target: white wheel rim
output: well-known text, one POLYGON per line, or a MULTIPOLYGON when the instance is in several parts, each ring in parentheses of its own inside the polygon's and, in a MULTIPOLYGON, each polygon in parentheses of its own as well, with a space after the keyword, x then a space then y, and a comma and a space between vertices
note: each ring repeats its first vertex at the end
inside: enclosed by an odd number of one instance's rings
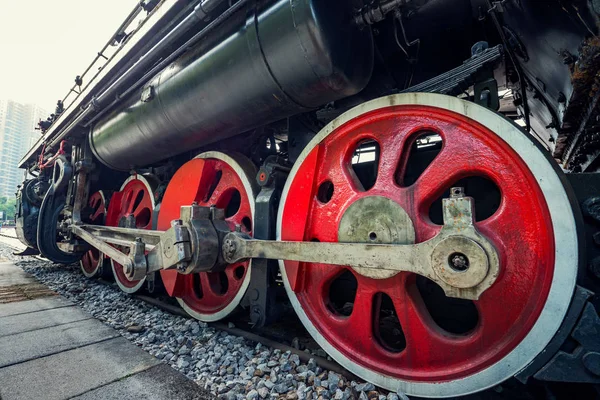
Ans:
POLYGON ((282 193, 277 220, 277 239, 281 240, 283 210, 290 186, 300 166, 312 149, 337 128, 352 119, 370 111, 397 105, 420 105, 441 108, 466 116, 486 127, 507 143, 520 155, 536 179, 546 200, 551 217, 555 240, 555 262, 553 278, 545 305, 536 322, 523 340, 507 355, 495 363, 480 371, 469 376, 451 381, 439 382, 406 381, 365 369, 352 361, 325 340, 308 317, 290 286, 284 263, 280 259, 279 264, 285 288, 294 309, 310 334, 329 355, 352 373, 383 388, 401 391, 411 395, 433 398, 466 395, 489 388, 513 376, 529 364, 545 348, 559 328, 566 313, 575 287, 578 267, 578 241, 575 217, 568 211, 572 207, 562 182, 547 157, 518 127, 499 115, 479 105, 449 96, 427 93, 406 93, 379 98, 362 104, 346 112, 331 122, 317 134, 305 148, 291 170, 282 193))
POLYGON ((96 276, 98 272, 99 268, 99 267, 102 263, 103 259, 103 254, 101 253, 98 261, 94 269, 94 271, 95 272, 89 273, 84 269, 82 260, 80 260, 80 268, 82 273, 88 278, 92 278, 96 276))

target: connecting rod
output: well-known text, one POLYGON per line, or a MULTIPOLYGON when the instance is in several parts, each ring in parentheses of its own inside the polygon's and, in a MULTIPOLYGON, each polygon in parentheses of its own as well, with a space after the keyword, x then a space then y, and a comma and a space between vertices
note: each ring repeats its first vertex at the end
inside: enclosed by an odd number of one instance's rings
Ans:
POLYGON ((256 240, 240 232, 232 232, 224 220, 223 210, 194 205, 181 207, 181 219, 172 221, 171 228, 165 231, 150 231, 137 229, 86 225, 71 225, 72 232, 122 265, 126 276, 131 280, 140 279, 149 273, 164 269, 174 269, 183 274, 220 270, 229 264, 252 258, 273 259, 348 266, 360 274, 377 277, 376 271, 388 271, 382 277, 401 272, 412 272, 423 276, 437 283, 448 296, 469 299, 478 299, 482 292, 493 284, 499 273, 499 257, 492 243, 477 231, 473 222, 474 209, 472 198, 464 196, 461 188, 452 188, 451 197, 443 200, 443 213, 444 225, 438 234, 429 240, 415 244, 331 243, 256 240), (129 249, 126 254, 114 246, 129 249))
POLYGON ((223 257, 229 263, 235 263, 243 259, 264 258, 349 266, 361 275, 372 269, 399 272, 405 271, 419 274, 437 283, 448 296, 470 299, 478 299, 481 293, 492 285, 499 273, 499 261, 497 253, 493 245, 475 229, 473 222, 473 198, 463 196, 461 188, 453 188, 451 198, 443 199, 443 212, 444 224, 438 235, 427 241, 415 244, 328 243, 312 242, 270 241, 252 239, 243 233, 230 233, 225 236, 223 246, 223 257))

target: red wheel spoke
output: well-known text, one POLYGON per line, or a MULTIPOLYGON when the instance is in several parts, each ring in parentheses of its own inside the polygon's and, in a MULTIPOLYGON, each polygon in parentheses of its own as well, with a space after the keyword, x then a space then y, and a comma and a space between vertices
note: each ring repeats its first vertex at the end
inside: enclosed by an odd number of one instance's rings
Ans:
POLYGON ((311 284, 316 281, 320 291, 330 284, 333 279, 343 273, 347 268, 343 266, 339 266, 327 264, 316 264, 302 263, 303 265, 304 273, 306 278, 310 279, 311 284))
POLYGON ((238 285, 237 281, 238 282, 241 278, 236 277, 236 270, 239 268, 243 268, 244 272, 245 275, 246 271, 246 268, 244 264, 235 264, 227 267, 224 272, 229 280, 229 285, 238 285))
POLYGON ((414 200, 417 204, 424 203, 429 203, 439 196, 455 182, 464 177, 478 172, 476 154, 468 154, 463 150, 459 151, 455 145, 449 145, 445 144, 441 151, 433 161, 426 168, 413 186, 414 200), (465 165, 465 157, 474 160, 472 164, 465 165))
POLYGON ((137 216, 143 210, 148 208, 146 204, 145 205, 143 201, 141 202, 139 202, 131 211, 131 213, 135 216, 137 216))
POLYGON ((103 208, 99 207, 90 218, 92 221, 96 221, 100 218, 99 217, 104 215, 105 214, 105 210, 103 208))
POLYGON ((378 172, 377 181, 374 187, 383 189, 392 185, 396 185, 397 176, 403 176, 405 172, 405 166, 412 142, 412 137, 408 136, 409 129, 414 127, 410 125, 405 127, 395 136, 383 135, 377 139, 380 146, 380 151, 378 172))
POLYGON ((405 357, 409 358, 414 362, 419 359, 424 361, 437 351, 443 353, 443 347, 446 343, 442 338, 443 333, 431 319, 423 303, 416 287, 414 274, 403 273, 397 276, 398 281, 393 290, 387 290, 386 292, 391 298, 399 321, 404 333, 406 340, 406 353, 405 357))
POLYGON ((200 283, 202 288, 203 298, 207 303, 211 304, 218 304, 220 301, 219 294, 215 292, 211 284, 211 280, 217 280, 220 278, 214 273, 200 273, 200 283))
POLYGON ((359 284, 351 315, 348 317, 347 321, 344 325, 348 332, 352 332, 353 338, 357 346, 364 346, 368 348, 373 346, 372 338, 373 334, 373 324, 374 318, 373 313, 374 303, 373 305, 374 297, 373 299, 374 292, 368 288, 361 288, 360 282, 359 284))
POLYGON ((234 276, 234 270, 240 265, 230 265, 226 268, 225 268, 224 272, 229 280, 231 281, 235 279, 234 276))
POLYGON ((125 201, 124 210, 124 215, 130 215, 132 212, 134 203, 134 199, 133 196, 126 196, 124 197, 125 201))
POLYGON ((144 210, 149 209, 151 210, 152 205, 150 200, 149 198, 149 194, 145 192, 143 192, 143 196, 141 200, 134 209, 133 214, 137 216, 138 214, 144 210))
POLYGON ((210 206, 214 205, 221 208, 227 204, 223 204, 222 197, 228 188, 229 186, 228 182, 223 180, 223 176, 215 188, 210 198, 210 199, 205 203, 210 206))

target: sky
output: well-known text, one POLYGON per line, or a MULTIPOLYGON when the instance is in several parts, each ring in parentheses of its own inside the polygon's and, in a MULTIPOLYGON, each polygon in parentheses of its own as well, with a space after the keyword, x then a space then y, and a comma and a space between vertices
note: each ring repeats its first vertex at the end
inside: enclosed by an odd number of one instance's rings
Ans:
POLYGON ((132 0, 0 0, 0 98, 13 100, 23 103, 35 103, 50 112, 54 110, 57 100, 62 99, 74 83, 75 76, 81 74, 118 27, 122 23, 138 1, 132 0))

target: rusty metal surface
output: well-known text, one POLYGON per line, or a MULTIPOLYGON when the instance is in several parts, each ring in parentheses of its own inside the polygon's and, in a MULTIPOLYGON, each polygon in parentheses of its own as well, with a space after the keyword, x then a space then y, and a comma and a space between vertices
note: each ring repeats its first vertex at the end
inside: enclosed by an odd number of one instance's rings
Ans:
POLYGON ((600 38, 594 37, 584 41, 581 47, 579 57, 576 62, 566 58, 564 62, 570 62, 571 82, 573 86, 573 91, 564 114, 562 128, 557 140, 554 157, 562 160, 564 166, 571 170, 577 171, 588 160, 587 156, 597 148, 600 141, 597 134, 598 122, 598 109, 597 105, 600 94, 600 38))
POLYGON ((56 296, 57 294, 43 285, 36 283, 16 285, 5 287, 0 287, 0 304, 29 300, 45 297, 56 296))
MULTIPOLYGON (((264 258, 329 264, 333 271, 340 265, 349 266, 360 275, 379 280, 387 279, 401 272, 412 272, 425 277, 437 283, 443 290, 447 296, 458 298, 477 300, 483 292, 492 286, 500 272, 499 256, 493 244, 484 236, 478 232, 474 224, 473 209, 473 198, 462 196, 462 188, 453 188, 457 194, 448 199, 443 199, 443 214, 444 224, 436 236, 426 241, 415 244, 378 244, 370 239, 377 230, 377 222, 367 228, 376 230, 364 234, 368 237, 361 243, 323 243, 308 241, 269 241, 252 239, 241 233, 230 233, 224 239, 223 254, 226 261, 232 264, 249 258, 264 258), (460 255, 470 261, 462 268, 455 268, 449 260, 455 255, 460 255)), ((360 200, 372 201, 370 196, 360 200)))
POLYGON ((57 294, 45 286, 39 283, 38 281, 11 262, 0 262, 0 304, 28 300, 43 297, 53 296, 57 294))

